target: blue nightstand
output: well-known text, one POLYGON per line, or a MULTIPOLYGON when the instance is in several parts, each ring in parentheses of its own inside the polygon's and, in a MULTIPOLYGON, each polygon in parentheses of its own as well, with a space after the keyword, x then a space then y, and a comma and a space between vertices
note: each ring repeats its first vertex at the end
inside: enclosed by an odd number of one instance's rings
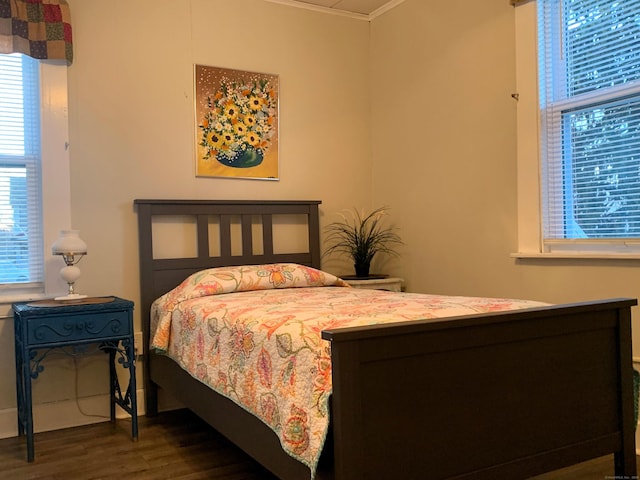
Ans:
POLYGON ((109 354, 110 376, 110 420, 115 423, 115 408, 117 403, 132 417, 132 439, 137 440, 138 434, 133 319, 133 302, 115 297, 94 297, 72 302, 49 300, 13 304, 15 336, 16 378, 18 421, 18 434, 27 436, 27 460, 32 463, 34 456, 34 440, 32 408, 32 379, 36 379, 45 368, 41 363, 52 349, 67 347, 74 355, 85 350, 89 344, 96 344, 98 349, 109 354), (116 372, 116 356, 118 362, 129 371, 129 383, 123 395, 116 372))

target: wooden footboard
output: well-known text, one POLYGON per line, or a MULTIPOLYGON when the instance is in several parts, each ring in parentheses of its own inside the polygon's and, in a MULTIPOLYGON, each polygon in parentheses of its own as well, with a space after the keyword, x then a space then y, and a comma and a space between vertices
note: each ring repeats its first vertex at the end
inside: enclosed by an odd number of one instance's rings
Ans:
POLYGON ((636 300, 615 300, 432 321, 323 331, 323 338, 331 341, 332 354, 335 479, 437 479, 446 478, 491 479, 524 478, 614 452, 617 475, 636 476, 635 452, 630 307, 637 304, 636 300))

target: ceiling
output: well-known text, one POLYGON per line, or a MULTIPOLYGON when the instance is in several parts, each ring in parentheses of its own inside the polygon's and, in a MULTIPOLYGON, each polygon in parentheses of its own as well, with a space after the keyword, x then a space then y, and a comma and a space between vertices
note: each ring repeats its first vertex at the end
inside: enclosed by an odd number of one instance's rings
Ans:
POLYGON ((370 20, 403 2, 405 0, 266 0, 272 2, 284 4, 297 7, 311 9, 325 12, 350 16, 367 20, 370 20))

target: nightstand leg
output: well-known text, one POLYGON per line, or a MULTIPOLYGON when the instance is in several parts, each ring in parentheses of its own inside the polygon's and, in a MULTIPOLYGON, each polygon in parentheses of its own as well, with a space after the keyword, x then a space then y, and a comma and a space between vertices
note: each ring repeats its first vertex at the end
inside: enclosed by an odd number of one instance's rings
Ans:
POLYGON ((16 388, 18 435, 19 436, 25 435, 25 409, 24 386, 25 382, 24 377, 25 373, 23 368, 25 359, 23 348, 23 339, 22 324, 18 321, 14 321, 15 339, 15 355, 16 377, 16 388))
POLYGON ((138 438, 137 403, 135 365, 135 349, 133 343, 133 337, 121 339, 121 349, 118 349, 118 344, 111 345, 109 349, 110 392, 110 416, 113 424, 116 420, 115 412, 116 408, 116 404, 120 405, 125 411, 131 415, 132 423, 132 438, 135 442, 138 438), (123 356, 118 360, 129 373, 129 380, 127 388, 123 395, 118 378, 116 368, 116 359, 118 353, 123 356))
POLYGON ((16 344, 15 356, 16 360, 16 390, 17 410, 18 436, 22 436, 25 432, 23 420, 24 420, 24 386, 22 362, 22 354, 20 346, 16 344))
POLYGON ((133 338, 132 336, 131 339, 124 345, 128 359, 129 379, 129 384, 127 390, 129 396, 131 412, 130 410, 132 421, 132 439, 137 442, 138 438, 137 406, 136 378, 135 365, 135 353, 136 355, 133 338))
POLYGON ((22 409, 23 419, 25 426, 27 441, 27 458, 28 462, 34 462, 34 435, 33 426, 32 403, 32 390, 30 364, 30 357, 29 352, 24 352, 24 357, 22 363, 22 380, 24 384, 24 393, 22 409))
POLYGON ((117 374, 115 364, 116 351, 112 347, 109 351, 109 361, 110 383, 110 415, 111 423, 115 423, 116 419, 116 396, 117 374))

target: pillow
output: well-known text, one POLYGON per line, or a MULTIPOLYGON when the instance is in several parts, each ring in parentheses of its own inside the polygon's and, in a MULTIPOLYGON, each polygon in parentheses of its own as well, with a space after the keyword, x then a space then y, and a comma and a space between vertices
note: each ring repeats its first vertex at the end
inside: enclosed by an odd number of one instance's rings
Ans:
POLYGON ((151 309, 151 329, 153 336, 151 346, 160 351, 166 351, 168 345, 172 312, 184 301, 195 298, 213 295, 244 291, 303 287, 318 287, 329 286, 350 287, 347 283, 335 276, 317 269, 297 264, 286 263, 212 268, 192 274, 178 286, 155 301, 151 309))
POLYGON ((203 296, 245 291, 273 289, 280 288, 311 287, 333 286, 348 287, 347 283, 335 276, 326 272, 302 265, 290 263, 277 263, 279 264, 248 265, 229 267, 220 267, 203 270, 193 274, 186 279, 177 287, 163 296, 167 303, 174 304, 186 300, 203 296))

